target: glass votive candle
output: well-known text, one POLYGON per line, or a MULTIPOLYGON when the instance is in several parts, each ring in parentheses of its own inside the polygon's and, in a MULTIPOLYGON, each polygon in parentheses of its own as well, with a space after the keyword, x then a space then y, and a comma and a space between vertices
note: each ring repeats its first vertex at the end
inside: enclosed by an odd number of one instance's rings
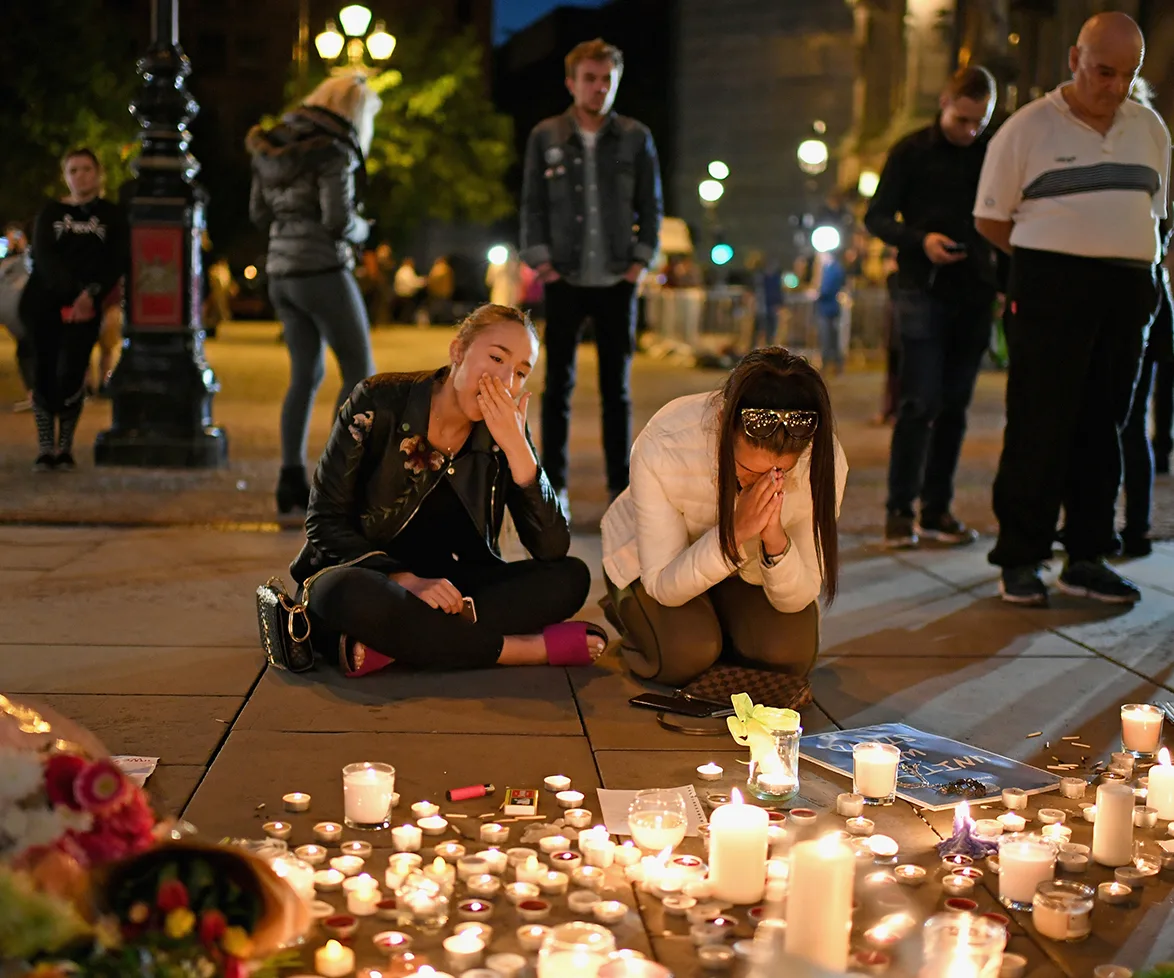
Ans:
POLYGON ((1062 880, 1053 880, 1040 883, 1033 899, 1033 925, 1040 934, 1052 940, 1070 942, 1081 941, 1088 937, 1091 931, 1091 915, 1096 894, 1091 886, 1078 882, 1062 880))
POLYGON ((1030 910, 1034 896, 1039 884, 1053 879, 1058 848, 1058 844, 1039 835, 1019 833, 1000 837, 999 850, 999 899, 1007 907, 1018 910, 1030 910))
POLYGON ((898 765, 900 758, 900 749, 893 745, 874 742, 865 742, 853 746, 853 793, 863 796, 866 805, 891 805, 895 799, 898 765))
POLYGON ((473 896, 485 898, 493 898, 501 891, 502 883, 498 877, 488 874, 482 874, 467 878, 466 885, 468 892, 473 896))
POLYGON ((508 840, 509 834, 509 827, 498 823, 488 823, 480 826, 479 835, 481 841, 492 846, 499 846, 503 844, 508 840))
POLYGON ((923 964, 920 974, 929 977, 964 975, 974 978, 998 978, 1000 966, 1007 937, 1006 928, 995 922, 969 913, 949 913, 932 916, 926 923, 923 932, 923 964))
POLYGON ((1139 758, 1151 758, 1155 756, 1160 746, 1164 714, 1161 709, 1150 704, 1128 704, 1121 707, 1122 737, 1123 750, 1139 758))
POLYGON ((391 765, 380 762, 361 762, 347 765, 343 768, 344 822, 349 827, 364 830, 375 830, 389 827, 395 783, 395 770, 391 765))

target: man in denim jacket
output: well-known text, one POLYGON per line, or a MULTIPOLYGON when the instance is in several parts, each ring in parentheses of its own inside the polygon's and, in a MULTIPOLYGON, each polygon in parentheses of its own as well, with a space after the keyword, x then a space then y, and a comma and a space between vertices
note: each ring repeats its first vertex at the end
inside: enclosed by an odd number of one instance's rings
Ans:
POLYGON ((546 283, 546 376, 542 407, 543 467, 566 506, 568 425, 575 374, 575 356, 586 318, 592 319, 598 352, 603 435, 609 491, 613 499, 627 487, 631 426, 630 367, 635 345, 636 284, 656 252, 663 209, 660 174, 655 145, 649 130, 641 123, 611 110, 624 64, 619 49, 598 39, 579 44, 565 58, 566 84, 574 103, 564 114, 544 120, 532 129, 526 149, 521 220, 521 257, 546 283))

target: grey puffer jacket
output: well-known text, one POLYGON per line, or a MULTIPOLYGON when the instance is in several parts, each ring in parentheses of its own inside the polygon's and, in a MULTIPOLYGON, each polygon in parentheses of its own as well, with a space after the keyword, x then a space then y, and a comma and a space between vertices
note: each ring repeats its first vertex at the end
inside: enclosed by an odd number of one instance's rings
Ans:
POLYGON ((245 141, 252 158, 253 175, 250 198, 250 221, 270 234, 266 269, 269 277, 302 276, 354 267, 353 245, 366 241, 370 227, 360 215, 358 199, 365 182, 365 169, 354 131, 346 119, 322 108, 303 106, 284 116, 281 123, 268 131, 254 126, 245 141))

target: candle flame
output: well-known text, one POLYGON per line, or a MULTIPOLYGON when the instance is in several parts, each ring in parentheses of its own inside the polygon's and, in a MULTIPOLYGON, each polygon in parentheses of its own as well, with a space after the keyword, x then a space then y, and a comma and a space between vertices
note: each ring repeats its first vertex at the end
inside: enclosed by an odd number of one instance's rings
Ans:
POLYGON ((336 955, 341 951, 342 945, 336 940, 332 939, 327 941, 326 948, 327 952, 332 956, 336 955))
POLYGON ((970 812, 968 802, 963 800, 956 806, 953 824, 954 834, 957 835, 966 828, 974 829, 974 823, 970 816, 970 812))
POLYGON ((732 788, 730 795, 730 804, 743 804, 744 800, 742 794, 737 788, 732 788))
POLYGON ((886 915, 876 924, 865 932, 864 936, 867 941, 878 946, 886 946, 898 942, 911 932, 915 926, 916 922, 912 915, 903 912, 886 915))
POLYGON ((1166 747, 1162 747, 1158 754, 1159 764, 1163 766, 1171 766, 1171 756, 1170 752, 1166 747))
POLYGON ((662 868, 666 866, 672 855, 673 848, 671 845, 661 850, 661 851, 656 858, 656 863, 662 868))
POLYGON ((440 856, 436 856, 433 863, 433 868, 439 872, 443 871, 446 864, 444 859, 440 856))

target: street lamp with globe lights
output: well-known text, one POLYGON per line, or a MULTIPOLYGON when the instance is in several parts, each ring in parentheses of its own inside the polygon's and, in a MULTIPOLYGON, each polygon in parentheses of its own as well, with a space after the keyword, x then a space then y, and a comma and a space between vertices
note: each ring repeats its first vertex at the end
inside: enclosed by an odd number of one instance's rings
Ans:
POLYGON ((698 186, 698 192, 703 204, 708 207, 714 205, 724 195, 724 186, 718 179, 707 179, 700 182, 698 186))
POLYGON ((490 265, 497 266, 505 265, 509 258, 509 250, 507 246, 503 244, 496 244, 489 248, 487 254, 487 259, 490 265))
POLYGON ((803 172, 811 174, 820 174, 827 168, 829 157, 828 145, 822 139, 807 139, 800 143, 797 150, 798 163, 803 172))
POLYGON ((729 177, 730 170, 727 164, 719 160, 715 160, 708 164, 708 170, 709 176, 716 180, 723 180, 729 177))
POLYGON ((814 250, 822 254, 834 251, 839 248, 841 241, 841 235, 838 229, 830 225, 822 225, 815 228, 811 234, 811 244, 814 250))
POLYGON ((369 8, 359 4, 351 4, 339 11, 338 20, 342 25, 341 33, 335 20, 328 20, 325 29, 315 37, 314 42, 317 51, 322 60, 329 63, 338 60, 345 48, 347 64, 331 66, 332 73, 359 73, 370 74, 376 71, 364 63, 364 51, 377 63, 385 62, 391 58, 396 46, 396 38, 386 31, 385 23, 381 20, 375 22, 374 29, 364 38, 373 16, 369 8))
POLYGON ((875 194, 878 188, 880 179, 879 174, 872 170, 864 170, 859 175, 857 187, 858 192, 862 198, 871 199, 875 194))

